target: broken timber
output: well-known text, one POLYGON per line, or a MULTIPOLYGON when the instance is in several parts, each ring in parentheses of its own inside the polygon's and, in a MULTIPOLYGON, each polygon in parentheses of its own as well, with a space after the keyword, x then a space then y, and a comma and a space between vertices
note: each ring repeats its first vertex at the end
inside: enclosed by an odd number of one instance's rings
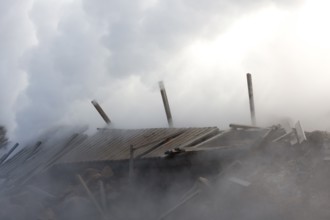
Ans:
POLYGON ((167 96, 165 88, 163 81, 160 81, 159 83, 160 91, 162 98, 165 110, 165 112, 166 114, 169 127, 173 127, 173 121, 171 112, 167 96))
POLYGON ((251 121, 253 126, 257 125, 256 124, 255 108, 254 103, 253 87, 252 82, 252 77, 250 73, 247 73, 247 83, 248 87, 249 101, 250 105, 251 121))
POLYGON ((95 100, 91 101, 91 102, 95 108, 101 116, 108 126, 111 122, 111 121, 107 115, 101 107, 96 100, 95 100))

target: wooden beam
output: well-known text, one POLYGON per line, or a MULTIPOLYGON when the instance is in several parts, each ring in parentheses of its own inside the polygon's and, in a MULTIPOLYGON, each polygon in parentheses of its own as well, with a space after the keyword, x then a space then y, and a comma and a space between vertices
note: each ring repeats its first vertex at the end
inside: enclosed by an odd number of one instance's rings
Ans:
POLYGON ((252 82, 252 77, 250 73, 247 73, 247 81, 249 97, 250 108, 251 120, 253 126, 257 125, 256 124, 255 108, 254 103, 253 87, 252 82))
POLYGON ((160 91, 162 98, 165 110, 165 112, 166 114, 169 127, 173 127, 173 121, 171 112, 167 96, 165 88, 163 81, 160 81, 159 83, 160 91))
POLYGON ((91 102, 94 106, 95 108, 101 116, 106 123, 107 124, 109 125, 111 122, 111 121, 107 115, 103 110, 96 100, 92 100, 91 102))

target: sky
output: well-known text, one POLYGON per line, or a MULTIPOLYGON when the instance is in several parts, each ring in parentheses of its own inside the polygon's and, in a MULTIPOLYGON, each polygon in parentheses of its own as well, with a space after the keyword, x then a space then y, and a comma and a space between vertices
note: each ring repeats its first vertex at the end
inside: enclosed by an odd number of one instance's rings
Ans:
POLYGON ((216 126, 225 130, 230 123, 251 124, 245 73, 251 73, 253 78, 257 123, 262 126, 268 126, 285 119, 293 123, 300 120, 306 130, 330 130, 330 74, 330 33, 328 26, 330 2, 323 0, 207 0, 203 1, 193 0, 120 0, 13 0, 0 2, 0 101, 2 105, 0 112, 0 124, 6 125, 10 139, 28 139, 53 126, 66 125, 89 125, 93 128, 104 126, 104 122, 90 103, 93 98, 97 100, 111 119, 115 128, 167 127, 167 122, 158 86, 160 80, 164 80, 175 126, 180 127, 205 126, 216 126))

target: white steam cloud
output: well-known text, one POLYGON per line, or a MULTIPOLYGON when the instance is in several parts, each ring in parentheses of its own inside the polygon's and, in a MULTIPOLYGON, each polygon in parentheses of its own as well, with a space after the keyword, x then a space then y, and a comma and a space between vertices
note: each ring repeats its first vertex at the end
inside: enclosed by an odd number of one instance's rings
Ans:
POLYGON ((330 49, 329 34, 326 30, 327 15, 325 1, 276 0, 232 1, 227 0, 189 1, 168 1, 146 0, 142 1, 42 0, 15 0, 1 4, 0 23, 0 58, 0 100, 2 104, 0 115, 0 124, 7 126, 12 137, 25 139, 34 136, 50 126, 61 124, 89 124, 102 127, 102 122, 90 103, 95 97, 118 127, 151 127, 167 126, 157 85, 158 80, 164 80, 172 110, 175 126, 217 126, 226 127, 229 122, 249 123, 249 116, 245 73, 249 72, 253 74, 258 121, 265 124, 284 116, 300 119, 307 128, 329 129, 326 118, 330 115, 330 104, 326 103, 330 67, 327 61, 330 49))

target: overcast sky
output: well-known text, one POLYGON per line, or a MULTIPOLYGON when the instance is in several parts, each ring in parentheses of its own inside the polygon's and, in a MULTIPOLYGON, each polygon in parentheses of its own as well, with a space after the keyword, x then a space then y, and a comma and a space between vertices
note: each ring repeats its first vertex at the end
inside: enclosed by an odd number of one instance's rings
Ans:
POLYGON ((2 104, 0 112, 0 123, 7 127, 12 138, 21 139, 31 137, 52 126, 86 124, 100 128, 104 123, 91 104, 91 99, 97 99, 114 123, 117 128, 162 127, 167 125, 157 81, 164 80, 176 126, 218 126, 226 129, 230 123, 250 124, 246 77, 247 71, 253 74, 257 120, 260 125, 269 125, 283 119, 300 120, 306 129, 330 129, 330 34, 328 26, 330 3, 325 0, 216 0, 119 0, 13 0, 0 2, 0 100, 2 104))

